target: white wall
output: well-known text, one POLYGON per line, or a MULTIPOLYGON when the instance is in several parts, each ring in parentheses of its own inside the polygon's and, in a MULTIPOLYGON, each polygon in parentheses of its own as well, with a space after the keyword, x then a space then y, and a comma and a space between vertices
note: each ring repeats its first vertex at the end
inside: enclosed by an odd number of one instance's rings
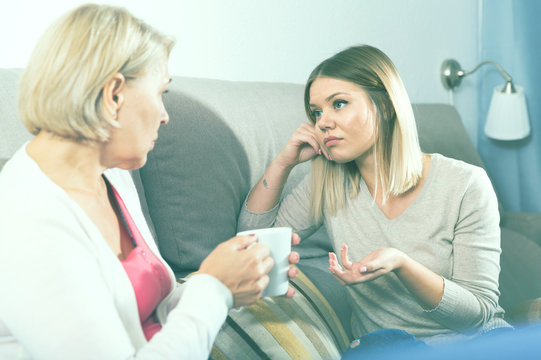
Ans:
MULTIPOLYGON (((124 6, 133 13, 164 32, 175 36, 178 42, 170 58, 170 73, 177 75, 247 81, 273 81, 303 83, 312 69, 325 58, 350 45, 365 43, 379 47, 393 59, 402 76, 412 102, 450 102, 449 94, 441 85, 439 72, 442 61, 450 57, 457 59, 467 70, 478 64, 478 2, 471 0, 200 0, 110 0, 105 3, 124 6)), ((60 14, 85 1, 75 0, 18 0, 0 5, 0 42, 1 46, 0 67, 21 67, 25 65, 35 43, 48 24, 60 14)), ((475 143, 477 111, 476 78, 472 76, 463 82, 454 97, 455 104, 470 135, 475 143)))

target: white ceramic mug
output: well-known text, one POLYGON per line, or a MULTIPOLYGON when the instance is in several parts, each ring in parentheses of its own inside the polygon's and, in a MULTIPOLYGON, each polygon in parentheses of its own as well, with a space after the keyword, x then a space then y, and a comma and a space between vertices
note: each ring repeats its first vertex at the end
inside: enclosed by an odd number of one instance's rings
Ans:
POLYGON ((291 251, 291 243, 292 229, 288 227, 279 227, 275 228, 269 228, 257 229, 240 232, 236 235, 246 235, 255 234, 258 238, 257 242, 266 245, 270 250, 270 255, 274 261, 274 265, 268 274, 270 279, 269 284, 263 292, 262 296, 281 296, 286 294, 288 287, 289 280, 288 276, 289 264, 289 255, 291 251))

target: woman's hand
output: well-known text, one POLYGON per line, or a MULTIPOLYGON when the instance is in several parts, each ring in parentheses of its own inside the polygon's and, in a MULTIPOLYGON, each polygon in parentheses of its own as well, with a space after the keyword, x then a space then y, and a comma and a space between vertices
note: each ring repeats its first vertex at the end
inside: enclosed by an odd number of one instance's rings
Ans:
POLYGON ((202 263, 199 272, 209 274, 215 277, 223 283, 232 293, 235 307, 247 305, 252 303, 258 300, 269 281, 268 273, 274 264, 267 246, 256 243, 257 236, 237 236, 220 244, 208 255, 202 263))
POLYGON ((316 138, 314 125, 308 123, 304 123, 293 133, 282 150, 278 155, 276 159, 281 166, 285 168, 291 168, 301 163, 309 160, 318 155, 324 155, 328 160, 332 160, 329 156, 322 145, 321 147, 316 138))
POLYGON ((329 253, 329 270, 339 282, 343 285, 365 282, 370 281, 390 272, 400 269, 407 260, 407 256, 402 252, 394 248, 382 248, 372 252, 358 262, 353 263, 349 260, 348 253, 348 247, 344 244, 341 251, 341 259, 343 267, 339 263, 335 253, 329 253))
MULTIPOLYGON (((289 262, 292 266, 298 263, 300 259, 300 257, 298 253, 294 251, 292 251, 289 256, 289 262)), ((296 277, 298 272, 296 267, 291 266, 289 270, 288 271, 288 275, 290 279, 296 277)), ((292 246, 297 246, 300 242, 300 238, 296 233, 292 233, 292 237, 291 242, 292 246)), ((296 291, 292 288, 288 288, 288 289, 285 296, 289 298, 293 297, 296 291)))
MULTIPOLYGON (((234 306, 236 307, 248 305, 258 300, 269 283, 268 273, 274 264, 267 246, 256 243, 258 237, 245 235, 247 236, 237 236, 218 245, 205 259, 202 263, 199 272, 211 275, 215 277, 223 283, 231 292, 234 298, 234 306)), ((299 253, 292 251, 289 257, 289 263, 293 265, 299 262, 299 253)), ((291 266, 287 274, 291 278, 297 277, 297 269, 291 266)), ((292 246, 300 244, 300 237, 296 234, 292 234, 292 246)), ((293 297, 295 291, 289 288, 285 296, 289 297, 293 297)))

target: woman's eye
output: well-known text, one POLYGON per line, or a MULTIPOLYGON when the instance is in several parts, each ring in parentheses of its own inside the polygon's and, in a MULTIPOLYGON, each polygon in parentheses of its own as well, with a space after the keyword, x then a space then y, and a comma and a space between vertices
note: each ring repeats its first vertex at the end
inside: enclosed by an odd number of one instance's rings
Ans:
POLYGON ((318 110, 314 110, 313 112, 312 110, 312 113, 314 117, 314 118, 318 119, 317 118, 321 117, 322 111, 318 110))
POLYGON ((340 109, 344 107, 344 106, 348 104, 348 102, 344 100, 335 100, 333 104, 336 109, 340 109))

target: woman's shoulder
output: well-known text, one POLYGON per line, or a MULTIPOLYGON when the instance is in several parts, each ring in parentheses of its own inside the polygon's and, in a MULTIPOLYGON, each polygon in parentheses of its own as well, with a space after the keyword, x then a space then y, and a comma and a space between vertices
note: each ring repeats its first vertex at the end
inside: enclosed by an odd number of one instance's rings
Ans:
POLYGON ((25 202, 25 199, 38 200, 42 197, 52 196, 57 195, 51 180, 42 172, 38 164, 30 157, 26 151, 26 143, 6 162, 0 173, 0 193, 4 203, 11 201, 18 203, 25 202))
POLYGON ((446 176, 450 178, 472 178, 482 177, 486 176, 486 171, 481 167, 474 165, 468 163, 464 161, 448 157, 438 153, 434 153, 430 155, 432 159, 431 163, 431 167, 436 168, 440 176, 446 176))
POLYGON ((432 156, 431 166, 434 170, 434 177, 433 181, 437 183, 442 187, 448 188, 452 192, 458 193, 465 192, 480 192, 493 191, 493 186, 484 168, 459 160, 435 153, 432 156))

